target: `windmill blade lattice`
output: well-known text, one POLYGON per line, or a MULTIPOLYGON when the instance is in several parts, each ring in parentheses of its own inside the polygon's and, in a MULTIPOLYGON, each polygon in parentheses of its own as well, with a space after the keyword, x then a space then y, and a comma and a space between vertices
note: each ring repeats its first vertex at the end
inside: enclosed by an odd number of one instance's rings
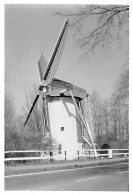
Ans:
POLYGON ((39 75, 41 84, 43 80, 43 75, 45 71, 48 64, 44 56, 43 55, 42 53, 40 57, 40 58, 37 64, 39 75))
POLYGON ((43 72, 41 65, 45 64, 46 66, 46 63, 42 54, 38 63, 39 72, 41 83, 39 87, 39 89, 36 97, 34 101, 27 117, 24 124, 23 129, 27 123, 33 109, 44 87, 45 87, 46 91, 48 87, 47 86, 49 85, 53 78, 57 69, 61 56, 65 42, 67 33, 68 31, 68 20, 66 20, 64 24, 61 32, 56 44, 49 62, 42 76, 42 70, 43 72))
POLYGON ((68 20, 66 20, 64 24, 63 28, 56 44, 55 49, 54 49, 51 57, 43 76, 43 80, 42 84, 48 85, 51 81, 51 80, 55 73, 56 69, 57 70, 58 65, 57 61, 58 63, 57 59, 59 60, 61 58, 61 54, 62 54, 63 49, 62 45, 63 47, 65 42, 67 31, 68 33, 68 20), (61 49, 62 47, 62 51, 61 49), (51 75, 52 72, 52 76, 51 75), (50 77, 51 79, 49 79, 50 77))

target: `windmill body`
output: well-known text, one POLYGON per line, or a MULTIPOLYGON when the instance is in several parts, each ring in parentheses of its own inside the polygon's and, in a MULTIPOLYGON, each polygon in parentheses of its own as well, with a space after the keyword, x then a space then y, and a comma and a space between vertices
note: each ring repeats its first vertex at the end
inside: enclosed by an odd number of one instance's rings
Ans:
POLYGON ((66 37, 68 30, 68 21, 65 21, 61 32, 54 49, 49 62, 47 62, 42 54, 38 62, 38 69, 40 81, 40 85, 36 96, 28 115, 24 124, 24 128, 27 123, 33 109, 40 95, 42 94, 43 103, 44 119, 44 123, 43 136, 49 135, 49 137, 55 139, 59 148, 59 150, 66 151, 68 156, 67 159, 73 159, 77 155, 77 151, 82 152, 84 140, 88 144, 95 149, 94 142, 92 138, 90 129, 84 116, 82 110, 82 106, 81 102, 86 95, 86 91, 69 83, 55 79, 54 78, 55 73, 57 69, 61 56, 65 42, 66 37))
POLYGON ((75 105, 68 91, 67 90, 64 94, 60 94, 60 90, 67 88, 68 84, 73 92, 77 105, 79 105, 79 102, 82 101, 82 97, 86 94, 86 91, 71 84, 66 82, 55 79, 51 82, 51 87, 49 93, 50 99, 49 97, 48 105, 49 119, 50 123, 50 128, 49 128, 51 132, 52 138, 56 140, 58 145, 58 150, 61 150, 62 152, 60 156, 60 157, 64 158, 64 152, 67 151, 66 156, 67 154, 67 159, 71 160, 72 159, 77 158, 77 156, 75 158, 74 155, 77 155, 77 150, 78 152, 79 150, 81 154, 82 153, 83 145, 83 140, 82 136, 83 130, 83 125, 80 117, 75 107, 75 105))

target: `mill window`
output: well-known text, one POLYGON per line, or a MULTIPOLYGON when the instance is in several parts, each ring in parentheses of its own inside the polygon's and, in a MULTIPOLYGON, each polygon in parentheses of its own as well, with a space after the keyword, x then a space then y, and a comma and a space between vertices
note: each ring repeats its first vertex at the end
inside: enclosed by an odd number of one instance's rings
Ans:
POLYGON ((64 127, 61 127, 61 131, 64 131, 64 127))

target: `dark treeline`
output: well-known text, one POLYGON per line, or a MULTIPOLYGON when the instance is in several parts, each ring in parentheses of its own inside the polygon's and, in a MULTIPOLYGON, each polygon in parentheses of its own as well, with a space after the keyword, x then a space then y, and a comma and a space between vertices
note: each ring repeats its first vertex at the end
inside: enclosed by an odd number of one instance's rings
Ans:
MULTIPOLYGON (((105 138, 106 142, 114 141, 118 141, 122 143, 128 143, 129 133, 129 116, 128 118, 129 110, 129 73, 128 69, 125 69, 119 78, 117 82, 115 87, 114 92, 109 99, 102 99, 99 94, 95 90, 86 102, 85 112, 88 120, 90 120, 89 113, 91 110, 91 123, 93 131, 94 138, 99 147, 102 139, 105 138), (90 111, 88 105, 90 102, 90 111)), ((42 102, 41 97, 34 109, 24 130, 22 131, 22 127, 25 119, 28 113, 28 111, 32 103, 36 93, 37 89, 34 84, 33 90, 26 96, 26 101, 21 115, 17 115, 15 111, 15 105, 13 97, 7 92, 5 92, 5 151, 16 150, 32 150, 36 149, 46 150, 50 150, 53 144, 54 149, 56 146, 56 141, 51 139, 47 137, 43 138, 43 142, 42 143, 43 119, 43 115, 42 102)))
POLYGON ((91 95, 88 100, 89 102, 86 101, 86 108, 85 112, 89 122, 90 119, 89 114, 89 103, 90 101, 91 120, 92 128, 95 140, 99 147, 100 146, 104 139, 104 142, 108 143, 112 141, 116 142, 116 141, 120 143, 119 146, 124 147, 128 147, 129 133, 129 82, 129 72, 126 68, 120 76, 116 85, 114 92, 109 99, 102 99, 99 94, 95 91, 91 95))
POLYGON ((55 140, 51 139, 48 137, 42 137, 43 127, 43 121, 42 102, 40 101, 38 102, 35 107, 31 115, 27 124, 23 130, 23 128, 24 122, 26 118, 36 92, 36 86, 33 86, 33 91, 29 93, 31 94, 26 95, 26 101, 24 106, 22 109, 23 111, 21 115, 17 115, 15 111, 15 106, 13 97, 9 93, 5 92, 5 149, 6 151, 19 150, 51 150, 53 146, 55 149, 56 144, 55 140), (43 143, 42 141, 43 138, 43 143))

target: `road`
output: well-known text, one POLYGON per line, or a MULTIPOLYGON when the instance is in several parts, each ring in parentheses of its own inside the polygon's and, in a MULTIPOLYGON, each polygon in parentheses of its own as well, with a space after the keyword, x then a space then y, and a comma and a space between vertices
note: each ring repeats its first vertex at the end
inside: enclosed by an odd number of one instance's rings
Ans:
POLYGON ((19 190, 24 191, 41 191, 75 191, 128 191, 129 176, 128 175, 128 163, 118 163, 120 164, 110 165, 104 165, 93 167, 85 167, 63 170, 51 171, 47 172, 37 173, 33 173, 21 175, 7 176, 5 178, 5 190, 15 191, 19 190))

